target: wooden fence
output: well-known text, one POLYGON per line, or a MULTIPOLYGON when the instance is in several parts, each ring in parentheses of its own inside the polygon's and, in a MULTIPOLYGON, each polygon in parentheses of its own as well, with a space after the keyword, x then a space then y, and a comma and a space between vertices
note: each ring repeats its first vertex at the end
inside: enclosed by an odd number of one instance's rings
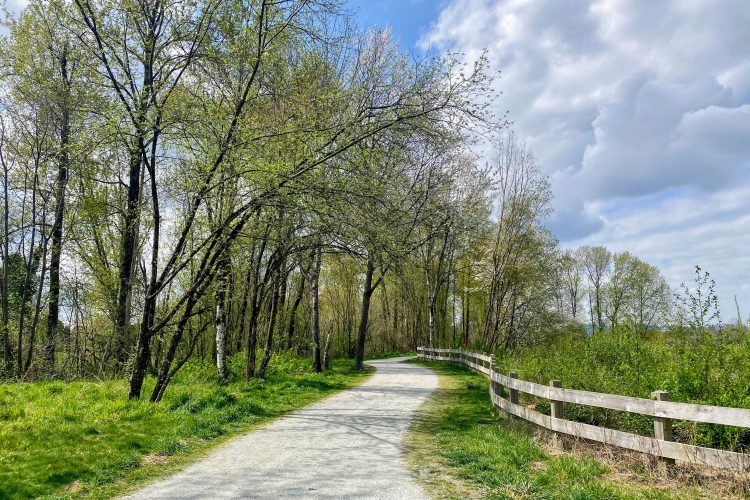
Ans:
POLYGON ((653 455, 669 461, 678 461, 740 471, 750 471, 750 455, 741 453, 674 442, 672 434, 672 420, 679 420, 726 425, 750 428, 750 409, 733 408, 673 402, 669 401, 667 391, 652 392, 653 399, 648 399, 562 388, 559 381, 553 380, 548 386, 518 379, 515 371, 505 375, 497 371, 494 356, 460 349, 440 349, 419 347, 416 352, 420 359, 458 363, 485 375, 490 381, 489 391, 494 406, 513 416, 526 420, 553 431, 653 455), (654 427, 654 438, 564 419, 563 402, 623 411, 653 417, 654 427), (550 416, 529 407, 519 404, 519 391, 550 401, 550 416), (503 388, 507 388, 508 398, 503 397, 503 388))

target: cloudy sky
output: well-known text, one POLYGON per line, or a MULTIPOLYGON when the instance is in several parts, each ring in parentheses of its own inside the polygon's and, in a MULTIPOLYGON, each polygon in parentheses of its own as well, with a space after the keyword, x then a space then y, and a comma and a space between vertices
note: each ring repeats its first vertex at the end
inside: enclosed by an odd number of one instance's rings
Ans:
POLYGON ((673 286, 692 279, 694 265, 699 264, 716 279, 725 320, 734 318, 734 294, 738 297, 744 318, 750 315, 750 6, 749 0, 605 0, 601 1, 547 0, 388 0, 377 2, 354 2, 364 24, 390 25, 404 48, 418 52, 429 49, 461 51, 470 59, 486 48, 494 67, 503 73, 496 87, 504 93, 497 110, 509 110, 515 129, 523 136, 553 181, 555 215, 549 223, 564 246, 603 244, 614 250, 629 250, 660 267, 673 286))

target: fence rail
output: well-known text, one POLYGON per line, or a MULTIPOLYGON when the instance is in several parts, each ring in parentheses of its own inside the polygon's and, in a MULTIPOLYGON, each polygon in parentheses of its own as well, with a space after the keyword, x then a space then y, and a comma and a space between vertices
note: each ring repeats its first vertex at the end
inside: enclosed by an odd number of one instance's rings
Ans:
POLYGON ((420 359, 458 363, 485 375, 490 380, 489 389, 493 405, 507 413, 553 431, 649 454, 666 459, 741 471, 750 471, 750 455, 741 453, 674 442, 672 434, 672 420, 685 420, 750 428, 750 409, 745 409, 672 402, 665 391, 655 391, 652 395, 653 399, 647 399, 562 388, 559 381, 553 379, 549 386, 518 379, 514 372, 505 375, 496 370, 495 356, 459 349, 443 349, 419 347, 416 352, 420 359), (563 402, 628 412, 654 417, 654 436, 650 437, 564 419, 563 402), (547 415, 519 403, 519 393, 525 393, 550 401, 551 414, 547 415), (507 389, 509 398, 503 397, 503 388, 507 389))

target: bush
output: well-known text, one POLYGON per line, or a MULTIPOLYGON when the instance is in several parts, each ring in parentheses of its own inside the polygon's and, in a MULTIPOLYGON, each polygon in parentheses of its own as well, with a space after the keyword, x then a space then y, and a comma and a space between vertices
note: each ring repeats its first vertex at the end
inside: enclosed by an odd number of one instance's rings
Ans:
MULTIPOLYGON (((561 380, 564 387, 606 393, 648 398, 654 390, 667 390, 672 401, 744 408, 750 408, 750 338, 746 335, 730 335, 708 331, 698 334, 681 331, 636 333, 625 327, 614 331, 596 332, 587 337, 579 334, 566 334, 532 347, 521 348, 497 355, 497 364, 504 372, 517 371, 521 379, 547 384, 552 379, 561 380)), ((676 439, 681 442, 741 451, 750 450, 750 429, 677 421, 674 426, 676 439)), ((653 428, 651 417, 577 405, 566 405, 566 417, 579 421, 649 435, 653 428)), ((542 410, 546 409, 544 402, 538 401, 542 410)))

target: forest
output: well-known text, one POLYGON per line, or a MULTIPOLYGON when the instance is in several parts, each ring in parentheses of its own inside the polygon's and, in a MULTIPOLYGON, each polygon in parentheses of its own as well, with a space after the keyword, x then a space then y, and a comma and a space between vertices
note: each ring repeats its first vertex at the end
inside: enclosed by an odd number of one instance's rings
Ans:
POLYGON ((696 285, 672 291, 658 269, 627 252, 611 252, 603 247, 562 248, 545 223, 551 212, 552 189, 543 169, 504 117, 494 115, 490 106, 500 99, 490 88, 495 77, 483 56, 468 67, 457 53, 418 59, 400 50, 387 31, 357 31, 342 6, 326 1, 238 2, 33 1, 19 16, 6 16, 2 55, 0 154, 3 172, 1 323, 5 380, 129 378, 128 397, 141 398, 146 377, 156 379, 148 399, 158 403, 178 371, 194 358, 214 364, 218 385, 233 377, 264 378, 276 354, 287 351, 310 359, 315 371, 325 370, 333 358, 349 357, 359 370, 366 354, 414 351, 418 345, 465 346, 506 353, 597 332, 640 336, 644 344, 656 337, 700 338, 702 331, 732 343, 744 335, 722 335, 716 296, 707 274, 697 268, 696 285), (242 374, 229 374, 229 360, 242 359, 242 374))
MULTIPOLYGON (((7 379, 129 377, 129 398, 141 398, 145 376, 157 379, 149 400, 159 402, 175 374, 192 358, 214 359, 219 384, 227 380, 227 359, 244 351, 246 379, 264 378, 274 354, 285 349, 309 356, 320 372, 334 355, 351 355, 362 368, 373 292, 392 289, 387 310, 397 328, 409 322, 410 305, 395 296, 389 281, 414 255, 425 254, 413 265, 445 265, 468 213, 484 211, 487 179, 469 158, 465 145, 469 136, 494 125, 486 107, 491 98, 485 60, 467 68, 451 56, 413 61, 398 49, 387 32, 356 32, 336 3, 312 1, 252 2, 111 2, 33 2, 16 18, 8 16, 3 47, 3 110, 0 148, 3 171, 2 320, 3 372, 7 379)), ((371 348, 403 348, 416 342, 418 333, 412 327, 408 343, 401 334, 371 348)), ((442 284, 430 285, 434 313, 442 284)))

